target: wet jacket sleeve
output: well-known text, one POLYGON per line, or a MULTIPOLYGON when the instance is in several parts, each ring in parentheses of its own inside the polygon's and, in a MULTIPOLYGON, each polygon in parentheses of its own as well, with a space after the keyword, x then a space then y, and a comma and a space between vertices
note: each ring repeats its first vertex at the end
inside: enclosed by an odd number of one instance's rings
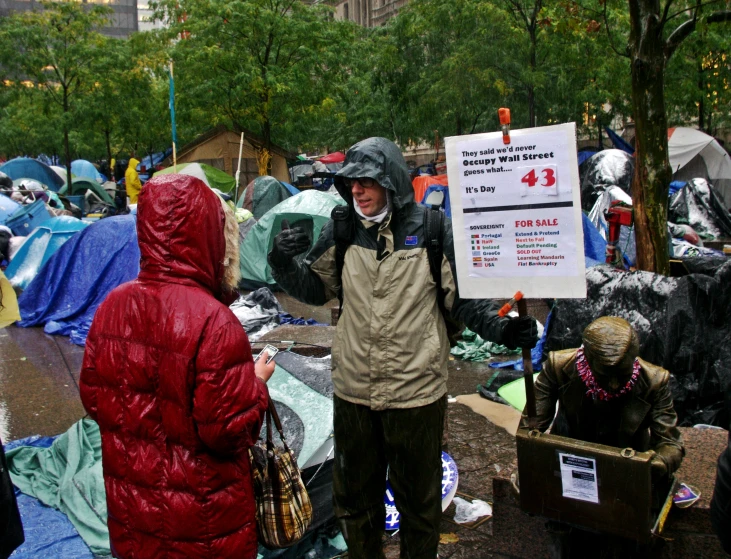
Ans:
POLYGON ((196 373, 193 397, 193 417, 201 440, 209 448, 220 455, 230 455, 252 446, 257 439, 268 403, 268 391, 265 384, 256 378, 249 344, 245 334, 238 324, 227 323, 211 334, 204 335, 195 361, 196 373))
POLYGON ((677 415, 674 409, 672 396, 666 378, 655 394, 652 410, 652 420, 650 428, 651 435, 650 446, 662 459, 665 463, 669 473, 673 473, 679 468, 684 452, 684 448, 680 432, 677 427, 677 415))
POLYGON ((442 285, 445 292, 445 306, 455 320, 462 322, 471 330, 480 335, 483 339, 502 344, 503 330, 508 320, 498 316, 499 306, 494 301, 485 299, 461 299, 458 291, 453 237, 451 224, 451 220, 445 220, 442 243, 444 255, 442 266, 442 285))
POLYGON ((86 341, 79 386, 82 403, 89 416, 97 422, 98 402, 97 396, 99 389, 99 376, 96 367, 95 358, 97 339, 95 324, 93 321, 86 341))
POLYGON ((322 229, 319 238, 303 260, 293 259, 288 267, 275 267, 269 258, 268 260, 272 270, 272 275, 276 282, 286 293, 307 304, 316 305, 322 305, 337 296, 341 280, 337 276, 337 268, 335 258, 335 246, 333 234, 333 223, 331 219, 322 229))

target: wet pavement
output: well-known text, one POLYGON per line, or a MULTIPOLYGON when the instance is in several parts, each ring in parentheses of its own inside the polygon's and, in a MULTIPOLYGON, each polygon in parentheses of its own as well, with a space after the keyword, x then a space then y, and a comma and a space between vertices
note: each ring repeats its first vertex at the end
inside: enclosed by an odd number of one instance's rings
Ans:
MULTIPOLYGON (((4 442, 34 435, 58 435, 86 415, 79 397, 78 383, 84 348, 71 344, 67 337, 46 335, 41 328, 24 329, 12 326, 0 331, 0 436, 4 442)), ((467 499, 477 498, 490 502, 492 495, 492 478, 497 474, 507 477, 517 468, 514 437, 462 404, 450 403, 448 409, 448 451, 455 460, 459 469, 458 494, 467 499)), ((475 526, 454 524, 451 520, 454 514, 454 504, 444 514, 441 529, 440 558, 471 559, 502 557, 486 551, 492 528, 491 520, 475 526)), ((486 364, 449 360, 450 375, 448 390, 450 396, 475 393, 477 385, 487 380, 491 374, 486 364)), ((336 300, 322 307, 313 307, 300 303, 281 293, 276 293, 285 310, 296 317, 314 318, 320 322, 330 323, 331 307, 337 307, 336 300)), ((398 557, 398 535, 387 538, 385 548, 388 559, 398 557)))

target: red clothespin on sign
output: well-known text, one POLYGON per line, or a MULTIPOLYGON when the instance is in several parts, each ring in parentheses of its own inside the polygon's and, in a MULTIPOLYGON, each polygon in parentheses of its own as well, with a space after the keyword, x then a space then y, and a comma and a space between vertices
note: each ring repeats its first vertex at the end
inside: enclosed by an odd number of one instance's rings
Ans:
POLYGON ((510 121, 511 123, 510 108, 499 108, 498 112, 501 128, 503 135, 503 143, 507 145, 511 143, 510 136, 510 121))

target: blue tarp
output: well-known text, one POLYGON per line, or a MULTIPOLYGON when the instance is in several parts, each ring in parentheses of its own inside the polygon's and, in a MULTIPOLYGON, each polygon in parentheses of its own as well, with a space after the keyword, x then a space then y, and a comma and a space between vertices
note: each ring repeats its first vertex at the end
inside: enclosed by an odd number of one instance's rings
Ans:
POLYGON ((143 165, 148 171, 158 165, 164 160, 172 154, 172 148, 169 148, 164 151, 152 154, 152 156, 147 156, 143 158, 137 166, 136 169, 139 173, 143 165))
POLYGON ((586 268, 600 264, 605 263, 606 257, 606 247, 607 243, 600 233, 588 217, 582 213, 582 221, 584 241, 585 262, 586 268))
POLYGON ((444 198, 443 206, 446 217, 451 219, 451 207, 449 194, 447 186, 441 185, 433 184, 428 186, 421 201, 422 204, 425 204, 426 199, 432 192, 436 191, 443 192, 444 198))
POLYGON ((578 158, 578 164, 579 166, 598 152, 596 149, 583 149, 577 153, 578 158))
POLYGON ((136 278, 139 272, 140 254, 137 241, 136 218, 131 215, 106 218, 94 223, 64 244, 49 260, 18 300, 22 320, 16 324, 22 327, 45 325, 45 333, 69 335, 73 343, 80 345, 84 344, 96 309, 110 291, 119 285, 136 278))
POLYGON ((632 156, 634 153, 634 148, 627 142, 612 130, 605 126, 605 130, 613 144, 614 148, 619 149, 628 153, 632 156))
POLYGON ((73 217, 67 216, 49 218, 32 232, 17 252, 5 271, 5 275, 13 286, 25 290, 42 267, 59 248, 74 235, 90 224, 73 217))
POLYGON ((300 193, 300 190, 294 186, 286 182, 282 181, 280 181, 290 193, 293 196, 300 193))
POLYGON ((87 178, 99 182, 105 182, 106 178, 97 169, 92 163, 86 160, 79 159, 71 162, 71 169, 72 175, 77 178, 87 178))
MULTIPOLYGON (((25 542, 11 555, 11 559, 37 559, 43 557, 58 559, 93 559, 94 556, 66 515, 60 511, 42 504, 38 499, 21 493, 16 489, 16 497, 25 535, 25 542)), ((49 448, 56 437, 44 437, 34 436, 8 443, 4 447, 6 451, 23 446, 43 448, 49 448)))
POLYGON ((10 198, 4 195, 0 194, 0 225, 4 225, 8 218, 11 216, 19 209, 21 205, 10 198))
POLYGON ((28 178, 36 180, 47 186, 51 190, 56 192, 62 187, 64 183, 63 179, 48 166, 36 160, 28 158, 16 158, 1 165, 0 170, 13 180, 28 178))

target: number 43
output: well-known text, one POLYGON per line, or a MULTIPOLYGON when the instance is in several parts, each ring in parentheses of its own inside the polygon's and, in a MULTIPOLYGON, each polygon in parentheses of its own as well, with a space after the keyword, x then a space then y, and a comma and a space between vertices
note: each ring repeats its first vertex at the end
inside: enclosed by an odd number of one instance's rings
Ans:
MULTIPOLYGON (((539 170, 543 180, 540 186, 547 187, 551 187, 556 184, 555 171, 551 168, 543 168, 539 170)), ((527 184, 528 187, 534 187, 540 180, 536 173, 535 169, 531 169, 528 173, 521 178, 521 182, 527 184)))

